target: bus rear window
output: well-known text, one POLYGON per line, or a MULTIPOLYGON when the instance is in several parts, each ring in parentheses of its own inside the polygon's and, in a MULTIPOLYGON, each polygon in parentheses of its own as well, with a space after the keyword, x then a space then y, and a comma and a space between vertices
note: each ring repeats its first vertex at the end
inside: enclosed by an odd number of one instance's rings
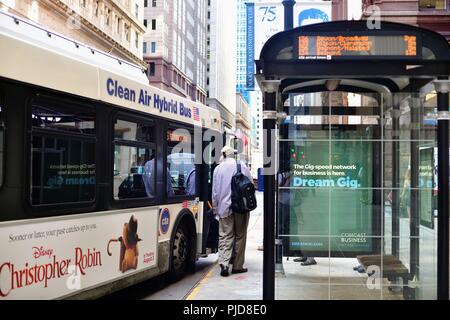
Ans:
POLYGON ((31 201, 32 205, 43 205, 63 203, 92 201, 95 197, 96 171, 95 162, 95 143, 81 140, 62 137, 48 137, 34 136, 32 142, 31 183, 31 201))
POLYGON ((53 106, 49 107, 35 104, 32 108, 31 119, 32 125, 31 156, 30 199, 33 206, 83 202, 92 202, 95 198, 96 183, 95 138, 94 132, 95 124, 95 116, 77 108, 70 109, 53 106))
POLYGON ((86 113, 77 109, 73 110, 64 110, 57 107, 34 105, 32 108, 32 126, 35 128, 47 129, 72 132, 74 133, 89 134, 95 134, 95 128, 94 115, 86 113))
POLYGON ((0 188, 3 184, 3 180, 4 174, 3 172, 4 168, 4 149, 5 139, 4 130, 5 126, 4 124, 3 113, 4 115, 3 107, 0 99, 0 188))

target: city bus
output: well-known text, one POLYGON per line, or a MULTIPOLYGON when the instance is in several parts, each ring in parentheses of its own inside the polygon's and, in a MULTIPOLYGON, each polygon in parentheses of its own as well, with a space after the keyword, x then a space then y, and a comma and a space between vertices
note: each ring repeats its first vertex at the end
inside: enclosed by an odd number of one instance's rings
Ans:
POLYGON ((215 161, 213 144, 222 137, 220 113, 216 110, 149 85, 145 69, 45 29, 7 13, 0 14, 0 299, 93 299, 159 275, 167 275, 174 281, 195 268, 195 261, 202 255, 218 251, 214 233, 208 238, 209 223, 214 220, 208 206, 212 172, 215 161), (208 155, 198 161, 194 154, 208 155), (200 142, 194 139, 200 132, 200 142))

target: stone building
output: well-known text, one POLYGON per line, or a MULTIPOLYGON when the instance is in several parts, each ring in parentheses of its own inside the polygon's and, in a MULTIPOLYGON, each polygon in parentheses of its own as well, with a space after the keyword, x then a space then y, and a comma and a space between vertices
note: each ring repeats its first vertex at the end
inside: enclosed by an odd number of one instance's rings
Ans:
POLYGON ((146 64, 143 60, 143 37, 145 30, 143 22, 144 0, 19 0, 0 0, 0 9, 30 20, 48 29, 97 49, 108 52, 113 55, 146 68, 146 64))
POLYGON ((376 0, 363 0, 363 14, 362 19, 367 19, 374 14, 374 9, 379 9, 379 14, 382 20, 413 25, 423 28, 429 29, 439 33, 446 37, 447 40, 450 41, 450 0, 376 0))
POLYGON ((206 104, 207 92, 206 93, 207 61, 206 47, 207 43, 207 0, 145 0, 144 5, 144 24, 147 28, 143 43, 144 59, 149 64, 148 73, 149 80, 151 84, 160 88, 201 103, 206 104))

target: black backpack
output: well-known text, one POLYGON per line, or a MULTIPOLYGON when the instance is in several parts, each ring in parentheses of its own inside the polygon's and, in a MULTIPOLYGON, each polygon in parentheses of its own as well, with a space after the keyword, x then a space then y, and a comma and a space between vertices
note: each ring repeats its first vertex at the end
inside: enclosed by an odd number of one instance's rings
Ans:
POLYGON ((245 175, 241 171, 241 165, 237 161, 237 171, 235 175, 233 175, 231 183, 231 208, 234 213, 247 213, 253 210, 257 207, 257 203, 255 193, 255 188, 253 182, 245 175))

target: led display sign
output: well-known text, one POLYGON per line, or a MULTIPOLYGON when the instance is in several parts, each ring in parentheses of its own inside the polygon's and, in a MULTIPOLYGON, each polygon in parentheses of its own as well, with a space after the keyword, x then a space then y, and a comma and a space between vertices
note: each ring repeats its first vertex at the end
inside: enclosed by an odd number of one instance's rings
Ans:
POLYGON ((298 38, 298 53, 299 59, 329 59, 337 57, 349 57, 353 58, 357 56, 383 56, 392 57, 415 58, 418 56, 418 41, 416 35, 319 35, 300 35, 298 38))

